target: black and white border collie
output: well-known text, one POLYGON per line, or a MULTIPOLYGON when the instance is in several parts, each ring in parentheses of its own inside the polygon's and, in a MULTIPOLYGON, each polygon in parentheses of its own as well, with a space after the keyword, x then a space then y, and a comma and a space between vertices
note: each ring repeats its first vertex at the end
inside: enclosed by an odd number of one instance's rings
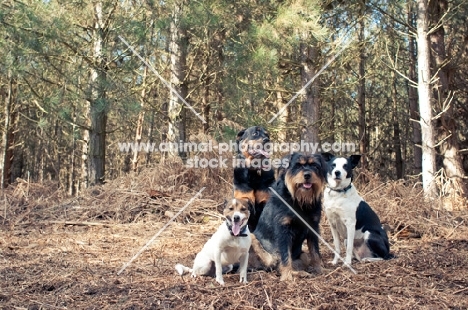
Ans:
POLYGON ((346 255, 344 263, 351 264, 353 255, 360 261, 373 261, 392 258, 387 234, 383 228, 377 215, 358 193, 352 182, 353 176, 353 170, 358 164, 362 155, 351 155, 349 158, 337 157, 329 153, 322 154, 328 165, 327 180, 327 187, 324 192, 324 210, 330 225, 336 252, 332 264, 337 264, 340 252, 340 240, 345 240, 346 255))

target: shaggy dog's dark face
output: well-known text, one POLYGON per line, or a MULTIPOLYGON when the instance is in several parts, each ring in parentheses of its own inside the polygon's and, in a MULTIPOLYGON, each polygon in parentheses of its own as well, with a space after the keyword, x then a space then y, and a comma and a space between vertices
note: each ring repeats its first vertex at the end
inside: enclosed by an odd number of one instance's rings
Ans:
POLYGON ((284 173, 284 179, 287 188, 294 200, 300 205, 306 204, 311 205, 320 198, 325 182, 327 166, 321 155, 312 155, 295 153, 290 156, 289 165, 284 173))

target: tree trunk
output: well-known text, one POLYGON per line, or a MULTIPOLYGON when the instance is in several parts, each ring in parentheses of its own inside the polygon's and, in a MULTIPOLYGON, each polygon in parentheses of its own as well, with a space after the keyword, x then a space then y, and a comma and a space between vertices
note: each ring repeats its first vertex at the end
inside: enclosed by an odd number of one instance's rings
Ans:
POLYGON ((90 77, 91 96, 89 105, 90 109, 91 128, 89 134, 88 167, 88 179, 89 185, 103 184, 105 171, 105 156, 107 113, 106 82, 107 76, 103 59, 104 31, 104 23, 102 11, 102 3, 98 1, 95 5, 95 23, 93 31, 93 51, 94 67, 91 68, 90 77))
MULTIPOLYGON (((443 167, 448 180, 444 187, 446 190, 445 194, 452 196, 467 196, 468 189, 463 179, 464 173, 462 159, 459 153, 458 129, 453 106, 451 103, 446 112, 441 115, 438 128, 438 139, 442 142, 440 146, 440 153, 443 157, 443 167)), ((437 101, 439 110, 442 111, 445 107, 447 103, 449 91, 449 85, 448 72, 449 64, 447 64, 445 45, 445 32, 442 25, 429 34, 433 64, 433 74, 437 74, 438 79, 434 89, 434 96, 437 101)), ((446 0, 438 0, 436 1, 431 1, 429 5, 429 14, 431 21, 431 25, 435 26, 440 22, 447 9, 448 4, 446 0)))
MULTIPOLYGON (((153 108, 151 111, 151 115, 150 122, 148 130, 148 143, 152 144, 154 141, 154 137, 155 117, 156 112, 153 108)), ((150 163, 151 159, 151 152, 148 152, 146 155, 146 166, 148 167, 150 163)))
MULTIPOLYGON (((320 101, 319 80, 316 78, 312 83, 309 88, 305 90, 306 94, 301 107, 301 140, 308 143, 320 143, 318 134, 319 128, 318 128, 320 101)), ((300 43, 301 69, 301 85, 303 86, 313 78, 317 71, 314 67, 314 59, 318 59, 318 51, 317 47, 308 44, 304 42, 300 43)), ((306 35, 305 39, 307 39, 306 35)))
MULTIPOLYGON (((357 95, 359 118, 358 124, 359 132, 359 148, 361 156, 361 167, 365 169, 367 166, 367 158, 368 138, 366 122, 366 93, 365 84, 366 86, 365 67, 366 53, 364 40, 365 38, 365 23, 364 18, 361 18, 359 25, 359 39, 360 47, 359 58, 358 79, 359 77, 358 86, 358 91, 357 95)), ((361 16, 364 16, 365 2, 363 0, 362 5, 361 11, 361 16)))
POLYGON ((89 182, 91 186, 98 184, 102 184, 104 182, 105 166, 105 150, 107 115, 107 113, 100 104, 93 104, 91 107, 91 125, 92 129, 90 133, 88 166, 89 178, 89 182))
POLYGON ((211 108, 209 96, 210 92, 210 79, 206 76, 209 74, 208 67, 209 69, 208 64, 209 60, 207 58, 206 61, 206 73, 205 78, 203 84, 202 107, 203 105, 203 117, 206 121, 203 125, 203 130, 204 134, 208 134, 208 133, 210 129, 210 110, 211 108))
MULTIPOLYGON (((419 122, 420 116, 418 110, 418 98, 417 89, 410 84, 408 84, 408 94, 411 123, 412 124, 413 134, 412 141, 413 139, 413 173, 417 174, 421 173, 422 161, 421 136, 421 127, 419 122)), ((409 61, 409 72, 408 70, 409 79, 415 83, 417 83, 417 78, 415 69, 417 60, 415 50, 415 42, 414 37, 411 33, 408 37, 409 61)), ((409 2, 408 7, 408 24, 413 26, 414 15, 414 11, 412 3, 409 2)))
MULTIPOLYGON (((329 130, 331 134, 330 134, 329 138, 332 143, 333 143, 338 140, 336 140, 337 135, 336 134, 336 125, 335 127, 336 119, 336 108, 339 99, 336 98, 336 94, 333 91, 330 105, 329 130)), ((337 77, 334 78, 337 79, 337 77)))
POLYGON ((431 85, 430 58, 430 51, 428 37, 428 0, 417 0, 417 35, 418 57, 418 90, 420 117, 420 121, 422 137, 422 176, 424 193, 427 198, 437 198, 437 189, 434 175, 436 167, 436 153, 434 148, 435 132, 433 123, 431 85))
POLYGON ((395 71, 392 70, 392 97, 393 113, 392 117, 393 121, 393 146, 395 154, 395 163, 396 173, 397 179, 402 179, 404 174, 403 171, 403 163, 401 145, 400 130, 400 126, 398 116, 398 108, 397 89, 395 71))
POLYGON ((76 175, 75 171, 76 163, 76 140, 75 135, 76 125, 76 115, 75 106, 73 106, 72 111, 72 119, 73 123, 71 126, 71 132, 72 140, 71 153, 69 156, 70 160, 70 164, 68 174, 68 192, 70 196, 71 196, 75 195, 77 191, 76 184, 76 175))
MULTIPOLYGON (((188 42, 186 29, 181 23, 182 12, 184 3, 175 2, 170 25, 170 40, 169 47, 171 63, 171 72, 170 81, 174 89, 179 93, 182 98, 187 99, 188 89, 186 82, 187 62, 186 64, 188 42)), ((186 110, 182 102, 180 104, 178 97, 171 91, 168 109, 168 114, 169 120, 167 137, 169 142, 175 143, 184 142, 186 141, 186 110)), ((187 155, 183 150, 179 149, 178 154, 185 162, 187 155)))
POLYGON ((145 114, 146 87, 146 83, 147 71, 148 67, 145 65, 142 78, 142 88, 140 102, 140 111, 139 111, 134 142, 136 147, 133 151, 132 169, 135 173, 138 168, 138 149, 139 149, 138 145, 141 143, 142 137, 143 126, 145 114))
POLYGON ((13 77, 11 71, 8 74, 8 80, 7 89, 3 91, 4 95, 3 94, 5 104, 4 113, 4 126, 2 138, 2 170, 0 183, 2 188, 6 188, 11 181, 14 153, 14 147, 15 133, 14 126, 16 122, 17 114, 15 111, 15 103, 17 95, 17 85, 16 78, 13 77))
MULTIPOLYGON (((289 111, 287 107, 283 110, 283 112, 279 114, 277 118, 278 124, 278 142, 286 142, 287 138, 287 129, 288 117, 289 111)), ((283 94, 281 90, 277 90, 276 93, 276 98, 275 105, 279 112, 283 108, 285 104, 283 97, 283 94)), ((281 79, 279 76, 277 79, 276 87, 279 88, 281 85, 281 79)))
MULTIPOLYGON (((78 186, 78 190, 81 191, 81 189, 87 188, 89 185, 89 175, 88 171, 89 153, 89 148, 90 130, 86 129, 81 129, 82 135, 81 144, 82 142, 81 153, 81 174, 78 186)), ((90 103, 86 101, 83 115, 84 121, 89 127, 91 123, 89 118, 90 108, 90 103)))

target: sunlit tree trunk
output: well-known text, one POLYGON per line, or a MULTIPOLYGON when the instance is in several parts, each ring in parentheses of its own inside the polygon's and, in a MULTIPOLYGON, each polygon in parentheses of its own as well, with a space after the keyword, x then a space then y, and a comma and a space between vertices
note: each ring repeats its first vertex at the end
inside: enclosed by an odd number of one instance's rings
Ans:
POLYGON ((434 175, 436 167, 435 136, 435 132, 433 122, 431 86, 430 57, 430 51, 428 37, 428 0, 417 0, 417 35, 418 57, 418 93, 420 116, 420 121, 422 137, 422 176, 424 193, 427 198, 433 198, 437 197, 437 189, 434 175))

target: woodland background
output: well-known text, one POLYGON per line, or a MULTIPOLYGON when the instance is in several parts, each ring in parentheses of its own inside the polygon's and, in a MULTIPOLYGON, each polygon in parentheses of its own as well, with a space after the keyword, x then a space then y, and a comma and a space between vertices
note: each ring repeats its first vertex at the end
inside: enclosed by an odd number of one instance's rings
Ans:
MULTIPOLYGON (((0 128, 2 135, 0 150, 0 260, 0 309, 394 309, 468 309, 468 225, 466 177, 468 169, 468 22, 468 0, 398 1, 362 0, 354 1, 182 0, 1 0, 0 5, 0 128), (176 263, 190 264, 201 247, 223 220, 217 209, 232 192, 232 167, 198 169, 185 167, 184 161, 195 156, 217 159, 217 152, 199 153, 121 152, 118 143, 160 143, 174 141, 232 141, 240 129, 259 124, 268 128, 273 142, 356 142, 356 152, 365 155, 355 175, 356 186, 387 229, 394 259, 375 263, 352 263, 358 274, 329 263, 334 254, 321 243, 323 273, 280 283, 277 272, 249 271, 249 284, 239 286, 237 274, 225 275, 226 287, 220 287, 211 277, 179 277, 173 268, 176 263), (206 120, 205 124, 164 85, 157 72, 206 120), (286 104, 319 72, 318 76, 290 105, 286 104), (152 67, 148 67, 121 39, 126 41, 152 67), (285 112, 272 122, 267 122, 286 106, 285 112), (132 264, 125 265, 136 253, 142 254, 132 264), (167 227, 155 240, 155 232, 167 227)), ((322 217, 320 233, 327 242, 333 242, 326 217, 322 217)))
POLYGON ((386 180, 404 179, 419 183, 423 166, 421 145, 430 140, 421 138, 421 102, 418 98, 418 77, 422 77, 421 60, 427 60, 431 70, 423 81, 430 89, 430 98, 422 103, 429 106, 434 172, 437 188, 430 196, 466 198, 466 174, 468 170, 468 85, 467 81, 468 69, 468 2, 462 0, 406 1, 361 0, 357 1, 234 1, 217 0, 195 1, 133 1, 129 0, 73 1, 52 0, 48 1, 6 0, 0 4, 0 85, 2 143, 1 147, 2 187, 20 178, 39 183, 51 182, 73 196, 85 188, 161 163, 168 157, 181 162, 194 154, 128 153, 119 151, 118 142, 144 142, 232 140, 239 129, 257 124, 266 126, 275 142, 326 141, 356 142, 363 157, 361 167, 386 180), (266 123, 336 54, 340 54, 274 122, 266 123), (207 121, 203 124, 166 86, 154 73, 154 68, 207 121), (120 39, 124 39, 153 67, 149 69, 120 39), (422 39, 416 31, 425 25, 427 34, 422 39), (425 43, 431 48, 425 56, 419 49, 425 43))

